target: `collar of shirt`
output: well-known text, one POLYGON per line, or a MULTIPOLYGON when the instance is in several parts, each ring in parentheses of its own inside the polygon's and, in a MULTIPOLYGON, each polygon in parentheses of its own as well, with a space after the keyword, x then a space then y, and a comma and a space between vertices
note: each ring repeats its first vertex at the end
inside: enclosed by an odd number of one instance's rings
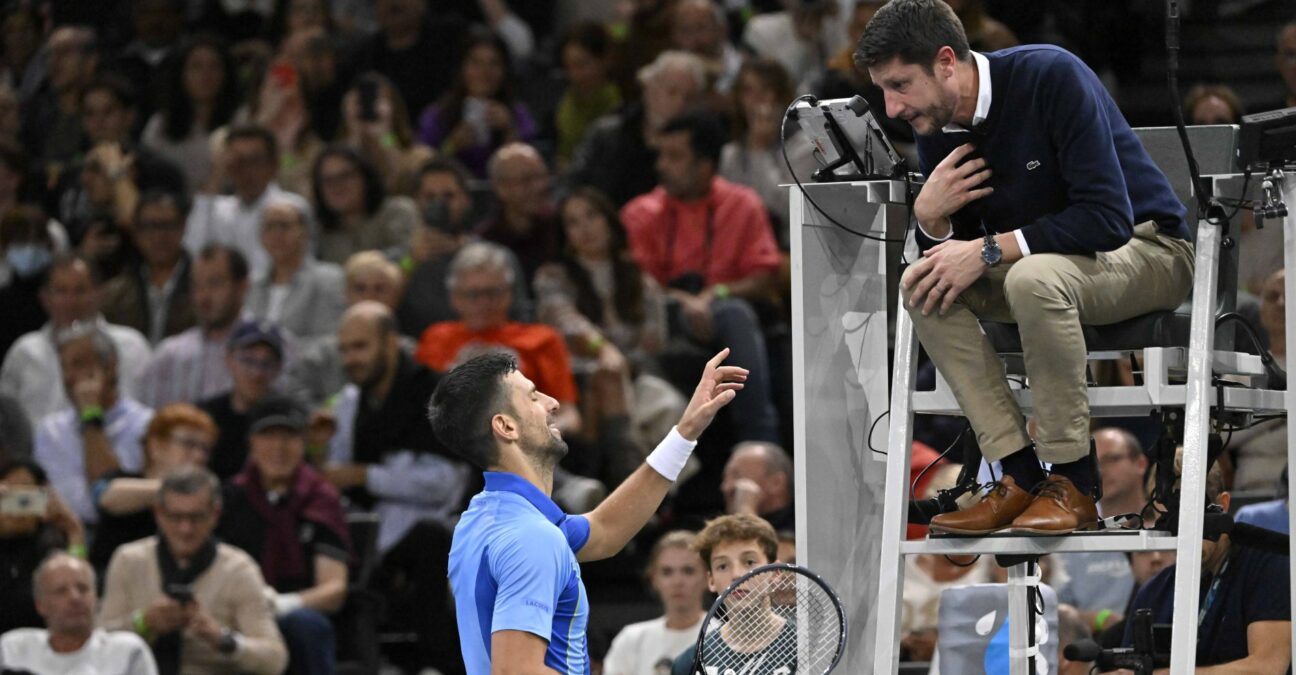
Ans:
MULTIPOLYGON (((977 99, 972 121, 972 127, 977 127, 987 119, 992 100, 992 93, 989 62, 987 57, 973 50, 971 54, 976 64, 978 75, 978 90, 977 99)), ((941 130, 948 133, 955 132, 966 132, 971 130, 952 122, 941 130)))
POLYGON ((566 518, 566 514, 554 501, 535 486, 516 474, 505 472, 488 472, 484 472, 485 490, 494 491, 510 492, 519 495, 529 502, 551 522, 556 525, 566 518))

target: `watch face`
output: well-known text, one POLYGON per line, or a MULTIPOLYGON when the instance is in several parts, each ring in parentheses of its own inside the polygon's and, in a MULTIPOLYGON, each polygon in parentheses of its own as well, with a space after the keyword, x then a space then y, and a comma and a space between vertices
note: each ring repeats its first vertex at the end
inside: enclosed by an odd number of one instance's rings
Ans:
POLYGON ((988 265, 996 265, 1002 260, 1002 250, 997 246, 991 246, 987 244, 982 246, 981 256, 984 262, 988 265))

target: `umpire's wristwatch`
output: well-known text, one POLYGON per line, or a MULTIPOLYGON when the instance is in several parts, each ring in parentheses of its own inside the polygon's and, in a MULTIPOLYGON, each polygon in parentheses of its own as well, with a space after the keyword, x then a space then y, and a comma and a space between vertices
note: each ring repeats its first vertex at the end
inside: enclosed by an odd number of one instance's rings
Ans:
POLYGON ((988 266, 994 266, 1000 263, 1003 255, 1000 247, 992 234, 988 234, 984 236, 984 241, 981 253, 981 257, 984 263, 988 266))

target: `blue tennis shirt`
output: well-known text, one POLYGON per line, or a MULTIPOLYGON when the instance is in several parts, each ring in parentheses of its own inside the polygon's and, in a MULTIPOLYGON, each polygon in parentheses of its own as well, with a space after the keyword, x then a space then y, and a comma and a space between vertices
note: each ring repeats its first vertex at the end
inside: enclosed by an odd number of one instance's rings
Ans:
POLYGON ((494 631, 517 630, 534 634, 549 642, 543 664, 565 675, 584 675, 591 672, 586 637, 589 606, 576 555, 589 539, 590 527, 585 516, 570 516, 531 483, 512 473, 485 472, 485 489, 474 497, 455 528, 449 560, 449 577, 455 599, 461 647, 468 675, 488 675, 491 671, 491 636, 494 631))

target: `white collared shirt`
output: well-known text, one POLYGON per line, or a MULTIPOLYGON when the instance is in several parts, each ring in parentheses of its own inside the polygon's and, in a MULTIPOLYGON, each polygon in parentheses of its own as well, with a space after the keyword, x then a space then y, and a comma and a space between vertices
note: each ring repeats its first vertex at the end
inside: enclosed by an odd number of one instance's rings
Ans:
MULTIPOLYGON (((972 51, 971 54, 976 65, 979 79, 977 98, 972 120, 972 127, 976 127, 986 120, 991 106, 992 96, 989 62, 987 57, 980 53, 972 51)), ((943 132, 951 133, 967 132, 971 129, 952 122, 942 129, 943 132)))
MULTIPOLYGON (((972 120, 973 128, 985 122, 988 117, 992 101, 992 91, 990 70, 988 58, 980 53, 972 51, 971 54, 976 65, 978 74, 978 89, 977 98, 972 120)), ((1020 229, 1013 231, 1023 257, 1031 254, 1028 245, 1020 229)), ((948 133, 968 133, 971 129, 955 123, 944 126, 942 131, 948 133)), ((945 239, 952 235, 952 227, 950 233, 945 239)), ((922 232, 927 235, 925 228, 922 232)))
MULTIPOLYGON (((94 502, 92 486, 86 479, 85 450, 79 413, 71 407, 45 416, 35 430, 33 458, 45 469, 51 486, 84 523, 90 524, 97 523, 99 514, 94 502)), ((153 415, 153 410, 124 395, 113 406, 104 412, 104 430, 121 469, 128 472, 143 471, 143 439, 153 415)))

